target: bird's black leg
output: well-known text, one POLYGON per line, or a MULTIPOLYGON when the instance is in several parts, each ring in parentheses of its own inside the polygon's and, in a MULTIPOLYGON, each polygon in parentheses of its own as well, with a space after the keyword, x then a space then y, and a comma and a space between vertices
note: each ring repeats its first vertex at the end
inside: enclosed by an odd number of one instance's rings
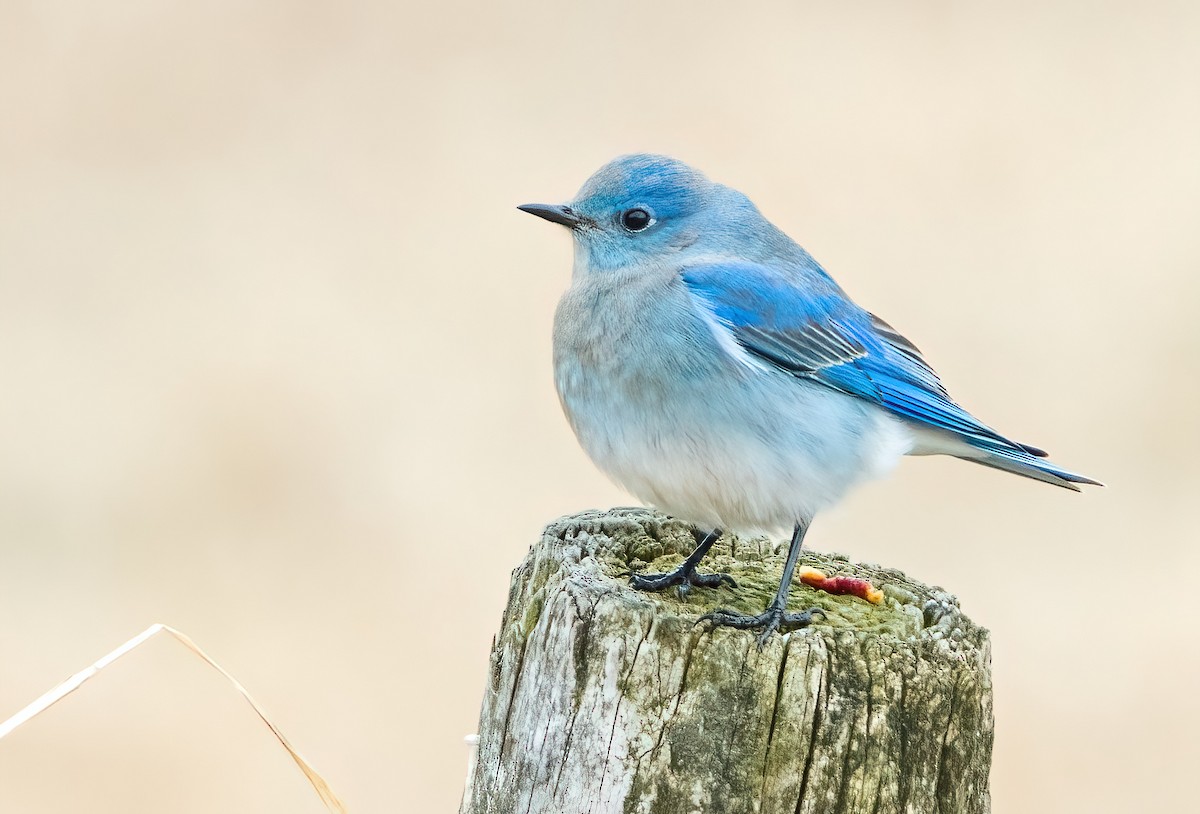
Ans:
POLYGON ((725 626, 739 629, 762 630, 757 641, 760 650, 774 631, 778 629, 791 630, 806 627, 813 621, 814 614, 824 614, 821 608, 813 608, 797 613, 786 612, 787 600, 794 570, 800 554, 807 525, 798 522, 795 527, 783 575, 775 597, 763 613, 753 616, 724 609, 719 609, 701 617, 699 622, 708 622, 713 628, 725 626))
POLYGON ((698 544, 693 551, 678 568, 671 572, 647 574, 635 574, 631 576, 630 583, 633 588, 644 591, 660 591, 672 586, 679 586, 681 591, 685 591, 692 585, 704 587, 718 587, 723 584, 733 587, 737 587, 736 583, 730 575, 722 573, 712 574, 700 574, 696 570, 699 563, 723 533, 719 528, 705 534, 693 527, 692 533, 698 544))

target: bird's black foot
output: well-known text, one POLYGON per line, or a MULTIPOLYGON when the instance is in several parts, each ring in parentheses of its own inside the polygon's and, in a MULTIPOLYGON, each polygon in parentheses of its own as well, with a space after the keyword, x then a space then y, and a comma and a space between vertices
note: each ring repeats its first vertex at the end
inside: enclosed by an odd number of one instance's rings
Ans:
POLYGON ((701 616, 697 623, 709 622, 710 629, 718 627, 730 627, 742 630, 761 630, 758 640, 758 646, 761 651, 775 630, 791 631, 809 626, 816 615, 825 616, 824 611, 818 607, 811 608, 802 612, 787 612, 781 604, 773 602, 763 613, 753 616, 724 609, 719 609, 701 616))
POLYGON ((664 573, 634 574, 630 576, 630 585, 637 590, 651 592, 661 591, 673 586, 679 586, 680 592, 685 592, 692 586, 715 588, 725 584, 736 589, 738 583, 727 573, 704 574, 697 572, 696 566, 685 563, 673 571, 664 573))

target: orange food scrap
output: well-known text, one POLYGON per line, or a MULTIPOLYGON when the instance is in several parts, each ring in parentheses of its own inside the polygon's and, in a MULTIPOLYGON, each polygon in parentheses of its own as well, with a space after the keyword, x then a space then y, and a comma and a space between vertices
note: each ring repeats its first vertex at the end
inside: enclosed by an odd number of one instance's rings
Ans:
POLYGON ((883 592, 873 586, 869 580, 847 576, 828 576, 820 570, 808 567, 804 567, 798 570, 798 577, 803 584, 836 595, 854 595, 873 604, 881 604, 884 597, 883 592))

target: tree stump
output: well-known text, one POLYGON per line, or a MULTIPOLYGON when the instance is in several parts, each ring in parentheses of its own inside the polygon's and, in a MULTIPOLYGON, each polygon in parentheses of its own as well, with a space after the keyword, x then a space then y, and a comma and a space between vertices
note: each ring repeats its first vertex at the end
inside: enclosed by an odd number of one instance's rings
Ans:
POLYGON ((740 587, 642 594, 626 585, 630 569, 661 571, 675 566, 695 543, 686 525, 642 509, 620 509, 565 518, 551 524, 513 575, 508 604, 491 654, 491 668, 461 814, 686 814, 970 813, 989 811, 988 779, 993 729, 988 633, 961 614, 955 597, 888 569, 853 563, 843 556, 806 553, 801 562, 827 572, 868 578, 886 594, 882 605, 793 585, 791 608, 824 607, 828 618, 788 635, 775 635, 760 652, 753 632, 696 626, 698 616, 719 606, 757 614, 768 604, 780 577, 787 549, 765 540, 721 539, 701 568, 729 572, 740 587))

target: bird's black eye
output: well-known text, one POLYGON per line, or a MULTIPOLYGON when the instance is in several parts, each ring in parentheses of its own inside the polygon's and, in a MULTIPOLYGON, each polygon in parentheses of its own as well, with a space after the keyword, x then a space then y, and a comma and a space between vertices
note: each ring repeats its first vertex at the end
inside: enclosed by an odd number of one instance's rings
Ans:
POLYGON ((653 218, 647 210, 640 208, 633 208, 622 213, 621 220, 623 227, 632 232, 639 232, 649 227, 653 222, 653 218))

